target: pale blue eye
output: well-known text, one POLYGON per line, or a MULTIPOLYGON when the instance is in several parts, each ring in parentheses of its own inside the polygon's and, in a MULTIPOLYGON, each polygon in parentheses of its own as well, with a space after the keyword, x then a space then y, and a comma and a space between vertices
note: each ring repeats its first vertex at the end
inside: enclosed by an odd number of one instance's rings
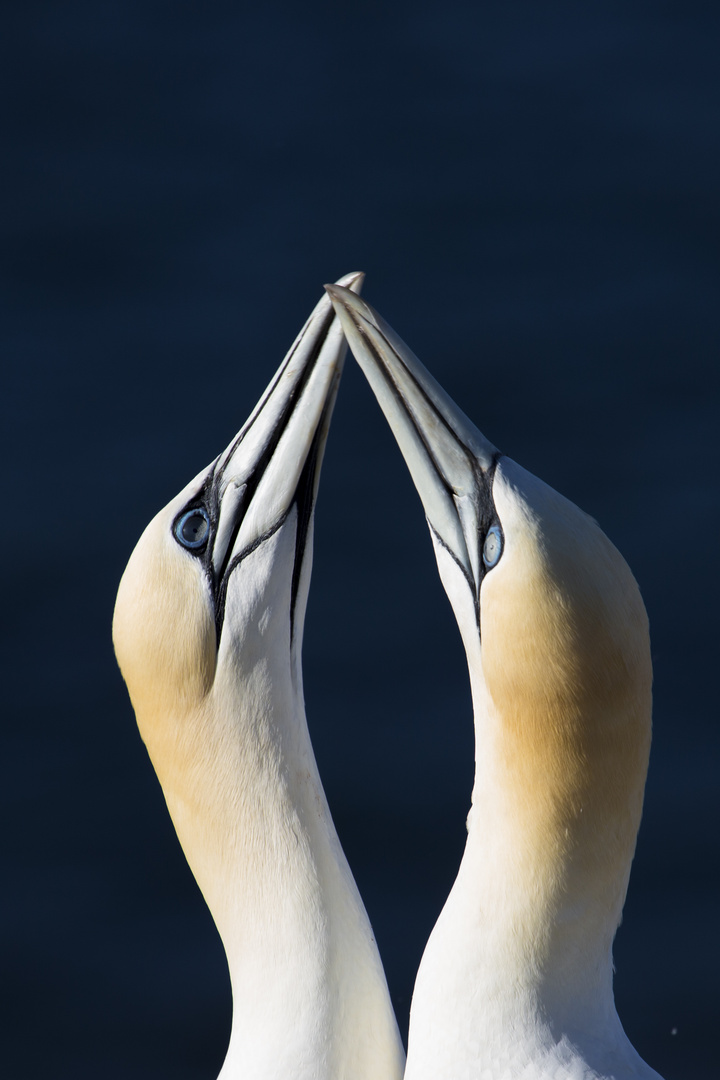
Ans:
POLYGON ((492 526, 488 531, 483 548, 483 560, 487 568, 491 568, 495 566, 500 558, 503 548, 503 541, 502 534, 498 526, 492 526))
POLYGON ((174 530, 177 540, 185 547, 191 549, 199 549, 206 543, 210 529, 210 525, 208 516, 204 509, 196 508, 185 513, 177 522, 174 530))

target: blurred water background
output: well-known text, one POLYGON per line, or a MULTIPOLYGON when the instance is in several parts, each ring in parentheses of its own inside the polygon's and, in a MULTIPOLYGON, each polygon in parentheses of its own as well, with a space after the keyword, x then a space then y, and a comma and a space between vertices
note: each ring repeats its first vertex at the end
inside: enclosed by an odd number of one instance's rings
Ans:
MULTIPOLYGON (((396 0, 393 4, 124 0, 9 1, 0 6, 0 86, 2 97, 2 420, 4 481, 2 834, 0 1072, 10 1080, 51 1075, 57 1080, 213 1080, 230 1032, 230 992, 221 945, 174 835, 112 654, 110 628, 116 585, 135 542, 150 517, 223 448, 246 417, 317 299, 323 283, 355 268, 367 271, 365 293, 494 443, 595 516, 629 561, 643 590, 651 620, 656 677, 655 731, 643 826, 615 956, 618 1011, 636 1048, 669 1080, 704 1080, 717 1074, 718 950, 718 456, 720 7, 698 2, 396 0)), ((419 500, 377 406, 352 360, 348 362, 328 446, 317 514, 315 562, 304 649, 307 708, 317 757, 339 832, 373 921, 403 1032, 418 959, 461 860, 473 770, 471 710, 462 645, 437 575, 419 500)))

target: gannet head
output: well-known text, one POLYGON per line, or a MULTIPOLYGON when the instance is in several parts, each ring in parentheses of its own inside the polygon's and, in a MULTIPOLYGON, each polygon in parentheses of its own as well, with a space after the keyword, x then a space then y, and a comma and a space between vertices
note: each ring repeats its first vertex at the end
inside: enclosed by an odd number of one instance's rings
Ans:
MULTIPOLYGON (((651 667, 647 618, 638 587, 625 561, 592 518, 499 451, 456 406, 392 329, 365 303, 342 288, 327 286, 350 344, 392 428, 423 503, 443 583, 454 610, 468 656, 476 717, 476 776, 466 853, 458 881, 476 872, 474 896, 487 915, 486 950, 506 920, 514 929, 506 937, 521 954, 516 969, 541 982, 550 963, 555 971, 554 985, 574 996, 579 980, 559 969, 577 963, 604 965, 619 921, 641 812, 651 728, 651 667)), ((502 959, 511 981, 513 957, 502 959)))
MULTIPOLYGON (((229 962, 234 1004, 233 1030, 222 1078, 292 1076, 304 1080, 401 1076, 404 1055, 371 927, 335 832, 314 759, 305 718, 302 687, 301 642, 311 567, 313 513, 321 461, 347 343, 328 298, 324 295, 252 415, 224 452, 152 520, 131 556, 117 595, 113 632, 116 654, 182 847, 219 929, 229 962)), ((363 275, 353 273, 341 283, 359 291, 363 275)))
MULTIPOLYGON (((312 522, 319 472, 346 345, 328 298, 323 296, 254 411, 224 452, 161 510, 144 531, 125 570, 118 593, 113 624, 114 648, 149 752, 189 860, 211 905, 213 876, 202 872, 208 842, 199 823, 210 816, 203 805, 223 791, 233 800, 242 784, 241 746, 270 737, 267 732, 279 727, 278 742, 285 736, 284 729, 302 708, 301 642, 312 555, 312 522)), ((363 275, 353 274, 341 280, 348 288, 360 289, 363 275)), ((230 852, 235 838, 227 834, 222 840, 230 852)))

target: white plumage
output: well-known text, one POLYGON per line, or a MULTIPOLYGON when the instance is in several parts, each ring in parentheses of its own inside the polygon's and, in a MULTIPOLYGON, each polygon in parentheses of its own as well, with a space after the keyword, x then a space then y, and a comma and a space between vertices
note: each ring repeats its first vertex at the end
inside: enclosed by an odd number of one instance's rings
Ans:
MULTIPOLYGON (((404 1056, 370 924, 333 826, 315 762, 305 719, 301 662, 302 633, 311 566, 313 509, 321 460, 346 345, 327 296, 323 297, 253 414, 225 452, 163 509, 145 530, 129 562, 118 593, 113 630, 116 652, 145 741, 186 856, 220 931, 229 964, 233 995, 233 1027, 221 1080, 400 1080, 404 1056)), ((359 290, 361 274, 342 279, 344 284, 359 290)))
POLYGON ((455 883, 425 949, 412 1000, 406 1080, 659 1080, 628 1041, 615 1010, 612 986, 612 941, 621 916, 640 819, 651 735, 651 667, 647 618, 637 586, 623 558, 589 516, 501 453, 481 435, 378 314, 344 288, 328 287, 348 340, 389 421, 424 505, 442 580, 454 610, 466 650, 474 704, 476 736, 476 771, 465 853, 455 883))

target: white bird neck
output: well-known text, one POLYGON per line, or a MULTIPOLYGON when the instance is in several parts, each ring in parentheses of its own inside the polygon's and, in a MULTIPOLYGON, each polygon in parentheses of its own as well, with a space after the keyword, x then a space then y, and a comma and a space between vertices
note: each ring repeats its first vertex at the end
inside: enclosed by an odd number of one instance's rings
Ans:
MULTIPOLYGON (((655 1077, 625 1037, 613 1002, 611 945, 622 910, 641 811, 650 735, 650 668, 646 618, 635 583, 616 552, 593 524, 582 543, 597 546, 597 580, 571 579, 572 597, 551 576, 529 522, 483 584, 480 639, 469 589, 459 569, 436 544, 440 572, 464 638, 472 687, 476 738, 476 772, 466 849, 456 881, 430 938, 418 974, 412 1003, 406 1080, 481 1080, 542 1080, 546 1078, 655 1077), (603 559, 621 577, 615 596, 605 581, 603 559), (605 606, 594 596, 593 589, 608 597, 605 606)), ((498 507, 507 533, 512 535, 512 505, 498 507)))
POLYGON ((626 1038, 615 1009, 612 986, 612 943, 624 900, 630 868, 629 855, 622 849, 615 852, 601 874, 593 875, 580 855, 585 841, 582 821, 574 838, 555 816, 557 807, 532 805, 531 789, 525 806, 514 805, 503 785, 503 769, 513 768, 482 680, 473 679, 477 742, 477 766, 466 848, 458 875, 425 950, 413 995, 406 1080, 485 1080, 592 1080, 596 1077, 656 1079, 626 1038))
MULTIPOLYGON (((402 1073, 401 1049, 383 973, 369 922, 334 829, 313 756, 301 701, 292 716, 278 717, 270 705, 259 718, 253 710, 252 727, 220 706, 224 688, 215 686, 206 719, 214 735, 203 734, 203 760, 194 755, 187 768, 161 777, 170 812, 187 858, 215 920, 226 950, 233 991, 233 1031, 222 1079, 272 1077, 336 1080, 338 1076, 394 1080, 402 1073), (365 1048, 370 1031, 378 1041, 365 1048)), ((283 699, 275 671, 261 661, 243 687, 245 701, 283 699)))
POLYGON ((226 949, 233 991, 233 1030, 221 1080, 338 1080, 399 1080, 403 1066, 403 1051, 370 924, 335 831, 311 747, 303 704, 299 640, 291 646, 289 584, 279 572, 271 575, 272 588, 254 588, 250 568, 228 591, 226 620, 234 605, 233 625, 244 627, 242 638, 222 635, 214 681, 204 700, 186 715, 138 718, 184 852, 211 911, 226 949))

